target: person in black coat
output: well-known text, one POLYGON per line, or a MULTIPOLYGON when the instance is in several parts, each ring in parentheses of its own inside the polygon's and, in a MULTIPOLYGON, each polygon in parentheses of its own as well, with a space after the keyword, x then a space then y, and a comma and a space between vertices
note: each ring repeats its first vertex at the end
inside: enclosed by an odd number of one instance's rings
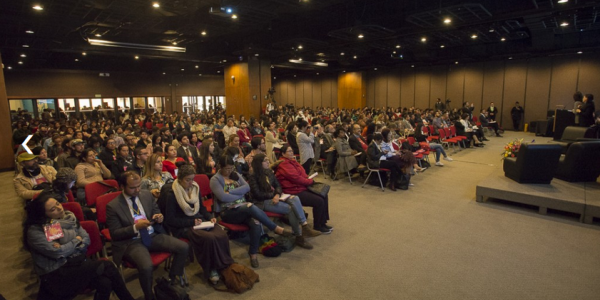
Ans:
POLYGON ((287 131, 286 140, 287 138, 287 143, 291 146, 293 150, 295 155, 299 155, 299 149, 296 138, 297 131, 298 129, 296 125, 296 122, 293 122, 288 125, 286 129, 287 131))
POLYGON ((595 105, 594 100, 594 96, 591 94, 586 94, 583 98, 583 105, 580 110, 579 108, 577 111, 579 113, 580 119, 580 125, 583 127, 588 127, 592 126, 595 122, 594 119, 595 105))
POLYGON ((182 133, 177 136, 177 140, 180 142, 181 146, 177 150, 177 156, 180 157, 185 161, 195 166, 197 165, 197 161, 199 156, 197 148, 190 144, 189 137, 188 133, 182 133))
POLYGON ((380 133, 376 133, 373 137, 373 141, 369 145, 367 151, 367 163, 370 168, 377 169, 382 168, 390 170, 391 176, 389 186, 390 190, 396 191, 396 182, 400 175, 402 175, 402 170, 400 165, 395 161, 385 159, 381 161, 381 158, 386 156, 387 153, 383 152, 380 147, 383 137, 380 133))
POLYGON ((105 141, 104 145, 104 149, 98 155, 98 157, 108 169, 112 171, 113 162, 117 161, 116 143, 114 139, 110 138, 105 141))

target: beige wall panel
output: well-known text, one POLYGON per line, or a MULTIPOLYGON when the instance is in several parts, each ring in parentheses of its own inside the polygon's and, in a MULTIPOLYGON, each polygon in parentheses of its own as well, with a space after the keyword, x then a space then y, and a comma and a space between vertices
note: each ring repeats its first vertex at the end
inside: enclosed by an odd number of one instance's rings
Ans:
MULTIPOLYGON (((464 97, 464 69, 462 66, 452 65, 448 67, 447 75, 446 98, 451 100, 450 107, 453 108, 457 108, 461 107, 464 97)), ((446 100, 442 98, 443 102, 446 100)))
MULTIPOLYGON (((332 96, 332 88, 333 90, 332 84, 334 80, 331 80, 329 77, 327 80, 323 82, 321 86, 322 104, 325 107, 332 107, 332 96)), ((337 94, 337 87, 335 90, 337 94)), ((337 104, 337 99, 335 103, 337 104)))
POLYGON ((279 80, 274 80, 273 85, 276 91, 275 95, 275 99, 277 103, 277 105, 283 105, 286 103, 287 99, 287 90, 284 82, 279 80))
POLYGON ((571 59, 573 58, 557 57, 552 60, 552 75, 550 87, 550 98, 549 109, 555 109, 557 105, 564 105, 565 108, 569 109, 573 109, 573 95, 577 89, 577 78, 579 70, 579 66, 578 61, 571 59))
POLYGON ((579 75, 578 90, 585 94, 592 94, 596 97, 595 102, 596 108, 598 111, 600 105, 597 103, 600 103, 597 99, 600 98, 600 59, 597 58, 599 54, 586 54, 582 55, 581 59, 579 75))
POLYGON ((387 106, 388 86, 387 78, 388 80, 388 75, 382 72, 380 72, 376 78, 375 85, 375 107, 380 108, 383 106, 387 106))
POLYGON ((387 103, 388 106, 396 108, 400 106, 400 77, 397 71, 393 71, 395 72, 390 72, 387 77, 388 94, 387 103))
MULTIPOLYGON (((504 62, 500 61, 490 62, 485 64, 483 83, 483 101, 482 105, 478 107, 475 115, 479 116, 479 111, 482 109, 486 109, 490 106, 491 102, 494 102, 495 108, 499 110, 496 117, 496 122, 501 122, 503 118, 503 105, 508 105, 503 102, 504 69, 504 62)), ((507 115, 510 119, 510 115, 507 115)))
POLYGON ((376 99, 375 91, 375 83, 377 79, 377 72, 371 71, 367 72, 366 71, 367 81, 367 87, 366 100, 367 106, 371 107, 375 106, 375 97, 376 99))
POLYGON ((313 86, 312 93, 313 103, 312 101, 313 107, 321 107, 322 105, 322 85, 326 82, 321 78, 320 77, 318 81, 313 81, 312 87, 313 86))
POLYGON ((415 107, 423 109, 428 107, 429 100, 430 94, 430 81, 431 77, 429 71, 423 68, 417 70, 415 82, 415 107))
POLYGON ((314 107, 313 100, 313 87, 316 81, 312 80, 306 80, 304 81, 303 82, 303 100, 304 106, 312 108, 314 107))
POLYGON ((295 79, 290 79, 288 82, 288 103, 293 105, 298 106, 296 98, 296 88, 298 84, 298 81, 295 79))
POLYGON ((402 70, 401 81, 400 86, 401 84, 401 107, 413 107, 415 104, 415 73, 414 68, 407 68, 402 70))
POLYGON ((550 83, 551 65, 551 58, 536 58, 529 61, 527 74, 526 95, 526 100, 525 109, 527 113, 525 116, 525 122, 530 123, 531 121, 546 120, 548 105, 550 83))
POLYGON ((304 88, 305 82, 302 80, 297 80, 295 86, 295 90, 296 96, 295 100, 296 102, 296 106, 300 107, 304 106, 304 88))
POLYGON ((428 108, 433 108, 434 104, 439 97, 443 102, 446 98, 446 93, 447 71, 447 66, 439 66, 431 69, 431 73, 430 92, 429 101, 427 105, 428 108))
MULTIPOLYGON (((483 77, 483 63, 468 64, 464 69, 465 75, 464 100, 465 102, 474 103, 475 107, 475 110, 480 110, 482 106, 482 99, 483 77)), ((452 103, 456 105, 452 107, 459 107, 457 103, 452 103)), ((462 103, 459 104, 462 106, 462 103)))
MULTIPOLYGON (((0 170, 8 170, 14 167, 14 160, 12 144, 12 133, 9 103, 6 91, 5 79, 4 74, 4 70, 0 70, 0 139, 2 142, 0 145, 0 170)), ((2 64, 2 59, 0 55, 0 67, 2 64)))
MULTIPOLYGON (((511 61, 506 61, 504 79, 504 95, 502 111, 504 116, 510 116, 510 111, 515 102, 520 102, 521 106, 524 107, 524 115, 528 116, 528 108, 525 107, 525 87, 527 76, 527 61, 511 61)), ((507 117, 502 119, 501 125, 506 129, 512 129, 512 120, 507 117)))
POLYGON ((337 78, 333 77, 335 78, 331 78, 330 83, 331 81, 331 107, 337 107, 338 99, 338 83, 337 78))

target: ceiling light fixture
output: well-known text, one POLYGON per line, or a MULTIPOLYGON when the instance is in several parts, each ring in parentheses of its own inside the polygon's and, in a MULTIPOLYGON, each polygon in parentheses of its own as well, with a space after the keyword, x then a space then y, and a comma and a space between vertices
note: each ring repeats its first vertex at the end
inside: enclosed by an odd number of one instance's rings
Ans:
POLYGON ((318 73, 316 73, 316 75, 321 75, 318 73))
POLYGON ((22 61, 18 61, 18 64, 21 65, 24 63, 22 61))
POLYGON ((359 34, 358 37, 360 39, 364 38, 364 35, 363 34, 359 34))
POLYGON ((299 61, 302 61, 302 58, 298 58, 299 61))
POLYGON ((153 2, 152 5, 154 8, 159 8, 160 6, 161 5, 157 2, 153 2))
POLYGON ((75 62, 79 62, 79 59, 74 59, 75 62))
POLYGON ((22 46, 22 47, 27 48, 31 47, 30 46, 25 44, 23 45, 22 46))
POLYGON ((493 29, 489 29, 489 32, 492 33, 496 31, 492 28, 493 29))
POLYGON ((82 52, 82 55, 85 56, 88 54, 86 52, 82 52))
POLYGON ((344 56, 346 54, 343 52, 341 52, 340 55, 344 56))
POLYGON ((445 48, 445 45, 440 45, 440 48, 445 48))
POLYGON ((569 1, 567 0, 558 0, 558 3, 562 3, 560 4, 566 3, 569 1))
POLYGON ((199 76, 202 76, 202 74, 199 74, 199 76))
POLYGON ((353 55, 353 59, 357 59, 357 58, 356 54, 354 57, 353 55))
POLYGON ((217 73, 221 73, 221 71, 217 71, 217 73))
POLYGON ((477 39, 478 35, 477 37, 477 34, 472 34, 471 37, 473 39, 477 39))
POLYGON ((445 18, 443 22, 446 24, 449 24, 453 21, 449 18, 445 18))
POLYGON ((582 54, 583 52, 582 51, 578 51, 577 54, 582 54))
POLYGON ((512 57, 507 58, 510 60, 511 60, 514 58, 512 57))
POLYGON ((455 61, 455 65, 459 64, 459 62, 457 61, 455 61))
POLYGON ((560 25, 561 27, 565 27, 569 25, 569 23, 565 21, 561 22, 560 25))
POLYGON ((224 59, 223 61, 222 59, 222 63, 226 63, 228 61, 224 59))
POLYGON ((300 59, 289 59, 288 61, 291 63, 299 64, 316 66, 323 67, 327 67, 329 63, 319 62, 304 61, 300 59))
POLYGON ((166 75, 166 72, 163 72, 162 75, 166 75))
POLYGON ((397 45, 395 46, 397 49, 401 48, 401 45, 397 45))
POLYGON ((182 68, 181 71, 185 71, 186 70, 182 68))
POLYGON ((422 37, 421 40, 421 42, 426 42, 427 40, 427 38, 426 37, 422 37))
POLYGON ((502 42, 506 41, 506 39, 507 38, 503 37, 500 39, 502 42))
POLYGON ((201 34, 202 35, 204 36, 207 35, 206 31, 202 31, 201 34))
POLYGON ((138 57, 137 55, 133 57, 137 60, 139 59, 139 56, 138 57))
POLYGON ((375 71, 379 70, 377 69, 379 68, 374 68, 375 71))
POLYGON ((30 30, 24 31, 28 34, 34 34, 34 31, 30 30))
POLYGON ((198 69, 199 67, 199 65, 195 65, 195 68, 198 69))
POLYGON ((37 4, 32 7, 34 10, 42 11, 44 9, 41 5, 37 4))
POLYGON ((26 54, 21 54, 20 57, 24 57, 23 58, 27 57, 26 54))
POLYGON ((294 76, 295 79, 296 77, 296 75, 292 75, 294 76))
POLYGON ((178 43, 176 42, 172 42, 172 45, 176 46, 178 43))
POLYGON ((414 68, 415 66, 416 65, 411 65, 411 68, 414 68))
POLYGON ((8 70, 12 70, 12 67, 10 66, 7 67, 8 70))
POLYGON ((98 46, 113 47, 125 48, 147 50, 153 50, 173 52, 186 52, 186 48, 184 47, 167 46, 161 45, 154 45, 131 43, 116 42, 112 41, 95 39, 87 39, 90 45, 98 46))
POLYGON ((231 18, 233 19, 237 19, 238 18, 236 14, 233 14, 231 18))
POLYGON ((304 46, 300 45, 299 44, 298 49, 303 49, 303 47, 304 46))
POLYGON ((101 37, 103 35, 99 34, 95 34, 96 37, 101 37))

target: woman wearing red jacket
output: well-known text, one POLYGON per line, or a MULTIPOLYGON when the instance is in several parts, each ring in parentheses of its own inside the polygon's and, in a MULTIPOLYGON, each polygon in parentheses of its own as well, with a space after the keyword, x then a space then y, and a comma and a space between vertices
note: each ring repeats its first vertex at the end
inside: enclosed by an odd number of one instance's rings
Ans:
POLYGON ((329 219, 328 204, 328 198, 313 193, 307 190, 308 185, 313 184, 313 180, 309 179, 303 167, 295 160, 293 148, 288 144, 284 144, 281 150, 281 159, 279 163, 276 167, 276 177, 279 182, 284 193, 298 196, 303 206, 308 206, 313 207, 313 228, 325 234, 330 234, 333 228, 326 224, 329 219))

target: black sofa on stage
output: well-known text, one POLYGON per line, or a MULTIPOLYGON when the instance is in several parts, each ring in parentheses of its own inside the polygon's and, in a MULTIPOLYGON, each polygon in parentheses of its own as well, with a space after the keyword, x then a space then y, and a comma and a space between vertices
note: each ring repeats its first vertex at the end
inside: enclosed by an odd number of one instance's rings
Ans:
POLYGON ((600 140, 596 141, 575 142, 570 145, 565 156, 561 157, 554 177, 563 180, 571 182, 595 182, 600 174, 600 140))
POLYGON ((555 144, 522 144, 516 158, 512 158, 508 157, 504 159, 503 169, 506 177, 521 183, 549 184, 554 176, 561 154, 562 149, 561 145, 555 144))
POLYGON ((585 133, 588 128, 584 127, 574 126, 569 126, 565 128, 560 140, 552 141, 549 143, 555 143, 561 145, 563 149, 562 153, 565 154, 572 143, 576 142, 580 139, 585 137, 585 133))

